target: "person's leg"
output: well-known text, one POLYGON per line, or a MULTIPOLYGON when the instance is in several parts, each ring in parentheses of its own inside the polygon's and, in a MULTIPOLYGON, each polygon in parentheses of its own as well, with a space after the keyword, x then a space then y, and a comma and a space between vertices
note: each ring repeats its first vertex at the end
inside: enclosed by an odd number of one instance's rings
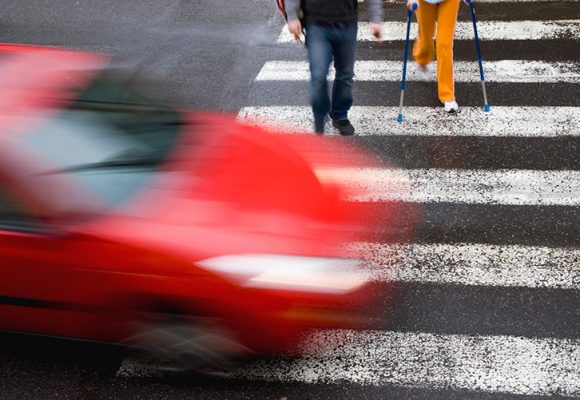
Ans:
POLYGON ((326 116, 330 109, 330 102, 327 79, 329 69, 332 58, 332 47, 329 26, 320 24, 306 24, 306 44, 311 75, 310 84, 310 102, 314 116, 314 130, 319 133, 324 133, 324 125, 326 116))
POLYGON ((436 43, 437 65, 438 94, 441 102, 455 101, 453 67, 453 40, 460 0, 447 0, 439 4, 438 9, 436 43))
POLYGON ((433 61, 435 48, 433 39, 435 32, 435 27, 437 15, 437 5, 428 3, 422 0, 419 0, 419 7, 416 12, 418 24, 418 33, 413 48, 413 56, 418 65, 423 66, 423 67, 433 61))
POLYGON ((352 105, 353 101, 353 96, 352 92, 353 84, 355 57, 357 41, 357 21, 352 22, 336 24, 333 31, 333 43, 334 65, 336 73, 333 85, 332 104, 330 116, 333 120, 338 121, 348 119, 348 112, 352 105))

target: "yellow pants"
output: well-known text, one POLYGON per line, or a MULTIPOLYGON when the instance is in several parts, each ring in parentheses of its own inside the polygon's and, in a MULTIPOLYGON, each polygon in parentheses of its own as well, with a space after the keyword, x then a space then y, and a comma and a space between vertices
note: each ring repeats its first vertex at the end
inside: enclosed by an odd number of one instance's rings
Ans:
POLYGON ((437 24, 436 41, 438 96, 441 102, 450 101, 455 101, 453 70, 453 39, 459 6, 461 0, 446 0, 437 4, 432 4, 428 3, 423 0, 419 0, 420 3, 417 11, 418 27, 418 35, 413 47, 413 55, 416 61, 419 65, 424 66, 431 62, 434 56, 434 37, 437 24))

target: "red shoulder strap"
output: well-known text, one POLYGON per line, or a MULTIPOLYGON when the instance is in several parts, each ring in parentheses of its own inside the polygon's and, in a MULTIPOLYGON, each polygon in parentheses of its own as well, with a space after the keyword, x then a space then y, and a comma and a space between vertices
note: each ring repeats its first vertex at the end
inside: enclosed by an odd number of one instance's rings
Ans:
POLYGON ((279 10, 286 20, 287 20, 287 16, 285 8, 285 0, 276 0, 277 2, 278 8, 279 10))

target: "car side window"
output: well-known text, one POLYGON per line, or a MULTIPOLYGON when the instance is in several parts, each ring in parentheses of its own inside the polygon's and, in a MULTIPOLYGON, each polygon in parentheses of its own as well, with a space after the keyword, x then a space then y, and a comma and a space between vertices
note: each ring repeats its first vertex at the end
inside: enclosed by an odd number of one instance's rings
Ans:
POLYGON ((17 199, 11 196, 5 188, 0 187, 0 230, 29 231, 33 230, 36 225, 30 214, 26 211, 24 206, 18 203, 17 199))
POLYGON ((1 219, 17 217, 21 215, 22 211, 16 204, 14 200, 10 198, 8 194, 4 188, 0 188, 0 217, 1 219))

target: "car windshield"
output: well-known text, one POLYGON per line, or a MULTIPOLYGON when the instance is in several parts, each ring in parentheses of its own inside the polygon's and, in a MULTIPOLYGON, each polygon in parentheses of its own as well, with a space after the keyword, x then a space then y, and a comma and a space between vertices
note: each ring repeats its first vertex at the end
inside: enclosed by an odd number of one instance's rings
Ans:
POLYGON ((38 175, 71 174, 94 194, 106 202, 108 206, 118 206, 140 190, 152 176, 157 168, 167 156, 176 139, 180 123, 179 115, 173 110, 155 105, 103 75, 96 80, 78 99, 56 117, 39 125, 35 131, 20 137, 29 152, 33 152, 49 163, 52 169, 38 171, 38 175))

